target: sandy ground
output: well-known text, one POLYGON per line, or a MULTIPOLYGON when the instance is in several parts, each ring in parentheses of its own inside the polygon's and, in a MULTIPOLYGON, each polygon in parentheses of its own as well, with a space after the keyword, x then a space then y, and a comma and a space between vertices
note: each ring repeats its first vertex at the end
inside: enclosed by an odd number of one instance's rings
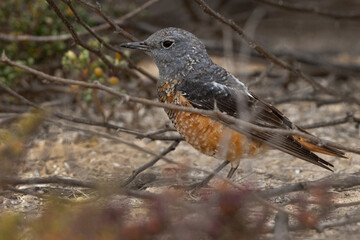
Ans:
MULTIPOLYGON (((84 180, 120 180, 124 179, 140 166, 153 158, 148 155, 123 144, 116 143, 110 140, 77 132, 69 132, 47 123, 49 127, 48 132, 36 138, 30 146, 19 176, 24 177, 43 177, 56 175, 84 180)), ((243 159, 239 168, 232 180, 239 184, 245 183, 258 188, 273 188, 300 181, 315 180, 333 174, 330 172, 278 151, 272 150, 252 159, 243 159)), ((341 103, 318 107, 313 103, 290 103, 277 106, 296 123, 309 123, 344 116, 346 112, 356 111, 357 107, 341 103)), ((183 141, 168 157, 176 162, 210 171, 220 164, 219 160, 203 155, 183 141)), ((356 147, 360 146, 360 132, 352 122, 338 126, 317 129, 310 131, 318 136, 349 146, 356 147)), ((291 233, 291 239, 358 239, 360 232, 360 222, 350 225, 328 229, 321 233, 312 230, 300 231, 291 233)), ((29 195, 13 194, 0 197, 1 211, 6 211, 10 209, 27 213, 37 214, 44 204, 44 200, 29 195)), ((147 108, 143 110, 142 116, 146 116, 139 127, 148 131, 160 128, 169 122, 162 109, 147 108)), ((172 183, 160 187, 161 179, 173 176, 173 172, 178 170, 177 166, 160 161, 155 166, 147 170, 147 173, 153 173, 159 181, 147 189, 149 191, 158 192, 170 187, 172 183)), ((334 157, 324 156, 325 159, 335 165, 335 173, 358 173, 360 168, 360 156, 348 153, 349 159, 338 159, 334 157)), ((113 132, 113 134, 144 148, 158 153, 165 149, 171 143, 162 141, 141 140, 127 134, 113 132)), ((334 201, 338 203, 360 201, 359 187, 351 189, 333 191, 334 201)), ((353 214, 360 210, 356 206, 336 210, 327 217, 329 220, 339 218, 348 213, 353 214)), ((201 179, 207 174, 191 169, 179 174, 185 174, 191 179, 201 179)), ((73 189, 64 193, 71 197, 87 199, 89 197, 86 193, 73 189)), ((134 201, 133 216, 142 216, 141 204, 134 201)), ((228 169, 221 171, 220 176, 225 177, 228 169)), ((129 110, 123 110, 122 115, 131 114, 129 110)), ((63 109, 65 114, 72 114, 71 110, 63 109)), ((264 239, 271 239, 272 235, 264 235, 264 239)), ((270 225, 275 221, 269 220, 270 225)), ((210 185, 217 181, 216 178, 210 185)), ((127 120, 131 123, 131 117, 127 120)))

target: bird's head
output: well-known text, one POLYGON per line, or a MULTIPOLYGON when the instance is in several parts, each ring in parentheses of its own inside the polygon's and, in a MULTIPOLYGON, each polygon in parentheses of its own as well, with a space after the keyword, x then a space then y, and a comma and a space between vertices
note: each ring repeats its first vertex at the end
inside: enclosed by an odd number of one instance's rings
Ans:
POLYGON ((125 43, 120 45, 122 47, 141 50, 145 51, 154 61, 159 69, 160 73, 160 78, 173 78, 177 74, 186 75, 187 72, 207 64, 212 63, 206 51, 204 44, 199 39, 189 32, 178 28, 166 28, 158 31, 148 37, 145 41, 125 43))

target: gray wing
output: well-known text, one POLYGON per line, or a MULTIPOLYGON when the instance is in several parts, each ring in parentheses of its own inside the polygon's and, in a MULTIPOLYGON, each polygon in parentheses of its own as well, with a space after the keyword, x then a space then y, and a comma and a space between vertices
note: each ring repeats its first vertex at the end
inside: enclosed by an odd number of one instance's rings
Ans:
MULTIPOLYGON (((263 126, 282 129, 299 129, 291 121, 272 105, 267 103, 252 93, 248 91, 244 84, 243 84, 233 76, 229 74, 226 80, 220 81, 208 81, 211 79, 196 79, 190 84, 182 84, 177 89, 190 103, 193 107, 208 110, 213 110, 216 106, 220 111, 232 116, 259 126, 263 126)), ((304 160, 332 171, 329 167, 333 167, 333 165, 319 157, 290 135, 275 134, 243 128, 241 133, 249 137, 258 140, 272 147, 304 160)), ((337 149, 328 149, 335 155, 343 156, 345 154, 337 149)))

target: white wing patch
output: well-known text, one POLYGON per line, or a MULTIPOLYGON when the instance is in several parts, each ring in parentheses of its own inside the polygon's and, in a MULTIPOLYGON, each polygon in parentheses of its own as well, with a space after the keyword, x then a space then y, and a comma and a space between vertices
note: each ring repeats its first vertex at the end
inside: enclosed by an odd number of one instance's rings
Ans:
POLYGON ((226 89, 226 86, 223 85, 214 81, 210 83, 214 86, 211 87, 211 89, 215 89, 216 88, 217 89, 218 88, 222 90, 222 91, 226 89))
MULTIPOLYGON (((231 74, 228 75, 232 78, 233 78, 238 85, 239 83, 239 87, 241 87, 244 92, 249 96, 252 98, 253 98, 253 97, 244 83, 243 83, 233 75, 231 74)), ((212 86, 211 89, 220 88, 222 90, 224 90, 229 87, 227 86, 222 84, 214 81, 212 82, 211 83, 212 86)))
POLYGON ((234 75, 230 74, 230 75, 237 83, 241 85, 248 96, 253 97, 248 90, 248 89, 245 84, 235 77, 234 75))

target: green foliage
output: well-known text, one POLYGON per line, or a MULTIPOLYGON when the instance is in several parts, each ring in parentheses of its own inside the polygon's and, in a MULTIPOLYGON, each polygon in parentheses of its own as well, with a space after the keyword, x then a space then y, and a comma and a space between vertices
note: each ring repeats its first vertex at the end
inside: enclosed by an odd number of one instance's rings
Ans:
MULTIPOLYGON (((75 51, 70 50, 65 53, 62 58, 62 63, 64 70, 66 70, 69 78, 79 79, 91 83, 95 81, 106 84, 113 85, 118 85, 118 78, 112 74, 112 73, 100 58, 99 58, 94 54, 87 50, 81 47, 77 47, 75 51)), ((120 66, 125 66, 126 62, 122 59, 120 53, 115 53, 114 56, 106 55, 105 57, 111 62, 115 65, 120 66)), ((83 98, 86 102, 92 102, 92 89, 80 90, 83 98)), ((96 49, 101 47, 99 42, 96 40, 89 40, 87 44, 92 47, 96 49)), ((105 41, 109 41, 106 38, 105 41)), ((126 54, 130 54, 127 51, 126 54)))
MULTIPOLYGON (((68 33, 60 18, 54 13, 45 0, 8 0, 4 1, 0 1, 0 26, 1 32, 10 36, 26 35, 39 36, 55 36, 68 33)), ((49 61, 49 59, 56 60, 56 56, 60 56, 66 47, 66 43, 63 41, 47 42, 21 41, 10 41, 0 40, 0 51, 5 50, 8 57, 15 60, 22 59, 26 65, 31 65, 35 63, 40 64, 45 61, 49 61)), ((13 69, 0 64, 0 81, 10 86, 16 83, 16 81, 22 74, 13 69)), ((58 5, 67 18, 73 18, 73 13, 63 4, 58 4, 58 5)), ((86 20, 84 13, 80 9, 79 13, 84 20, 86 20)), ((79 30, 76 25, 74 30, 79 30)))
MULTIPOLYGON (((0 63, 0 81, 8 86, 11 86, 17 78, 18 78, 23 75, 23 70, 16 67, 9 66, 5 64, 0 63)), ((31 57, 30 57, 26 60, 28 61, 16 61, 21 64, 30 65, 34 64, 34 59, 31 57)))

